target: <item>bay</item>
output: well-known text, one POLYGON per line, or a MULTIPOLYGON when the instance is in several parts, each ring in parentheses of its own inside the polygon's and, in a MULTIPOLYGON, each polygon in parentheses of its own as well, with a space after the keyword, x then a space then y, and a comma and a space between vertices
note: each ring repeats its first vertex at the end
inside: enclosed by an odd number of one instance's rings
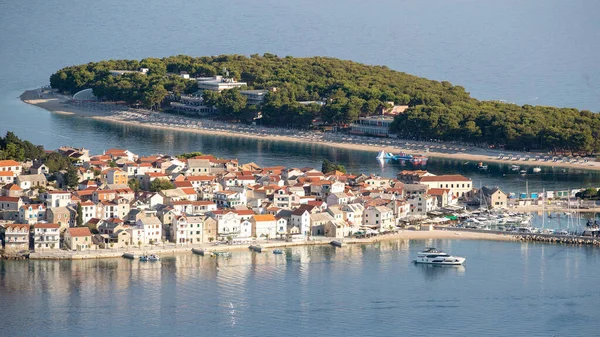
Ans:
POLYGON ((0 286, 3 303, 10 303, 10 316, 23 319, 6 319, 9 313, 3 310, 3 335, 49 336, 159 335, 288 336, 324 335, 335 336, 466 336, 593 336, 597 328, 592 324, 600 295, 592 289, 598 278, 599 251, 593 248, 525 243, 465 240, 398 240, 369 245, 351 245, 342 249, 326 246, 298 247, 285 250, 285 255, 239 251, 229 259, 205 257, 189 254, 162 257, 159 263, 146 263, 123 259, 68 261, 0 261, 0 286), (448 268, 415 265, 410 262, 425 246, 436 246, 457 255, 468 257, 465 266, 448 268))
MULTIPOLYGON (((197 55, 270 53, 298 56, 322 55, 382 65, 419 76, 461 84, 476 98, 600 111, 600 47, 598 43, 600 2, 589 0, 505 0, 419 0, 243 1, 51 1, 32 0, 25 2, 0 0, 0 134, 12 129, 23 138, 51 149, 67 144, 99 151, 112 147, 124 147, 141 154, 199 151, 266 165, 319 166, 323 157, 345 164, 350 171, 394 176, 401 165, 378 166, 373 153, 335 149, 318 145, 299 145, 138 128, 52 114, 17 100, 24 90, 47 84, 49 76, 60 67, 105 59, 159 57, 177 54, 197 55)), ((599 254, 594 248, 522 243, 441 240, 437 241, 400 241, 336 250, 330 247, 294 248, 280 259, 273 255, 236 252, 231 260, 219 261, 188 255, 166 257, 156 265, 124 260, 56 261, 0 261, 0 289, 2 336, 156 335, 353 335, 376 336, 405 335, 489 335, 507 336, 595 335, 593 323, 598 295, 592 289, 598 277, 599 254), (423 268, 409 264, 416 252, 426 245, 435 245, 468 258, 465 268, 423 268)), ((447 160, 431 160, 427 168, 436 173, 462 173, 485 185, 498 185, 509 191, 559 189, 597 185, 598 174, 576 170, 552 170, 524 177, 510 173, 507 166, 491 165, 489 174, 477 171, 472 163, 447 160)))

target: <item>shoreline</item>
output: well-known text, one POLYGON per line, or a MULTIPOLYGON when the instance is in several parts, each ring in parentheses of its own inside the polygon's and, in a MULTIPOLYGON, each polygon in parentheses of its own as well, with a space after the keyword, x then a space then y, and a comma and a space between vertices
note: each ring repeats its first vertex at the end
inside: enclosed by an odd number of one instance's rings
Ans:
MULTIPOLYGON (((380 144, 366 143, 373 142, 372 138, 352 135, 333 135, 324 140, 324 136, 300 130, 268 129, 235 124, 216 123, 202 119, 192 118, 143 110, 120 111, 117 105, 103 105, 108 109, 100 111, 68 103, 64 103, 69 97, 50 92, 45 92, 40 95, 40 90, 26 90, 19 98, 25 103, 37 106, 53 113, 90 118, 100 121, 158 129, 188 132, 200 134, 245 138, 320 145, 350 150, 356 150, 376 153, 382 150, 389 152, 396 152, 401 151, 411 154, 424 154, 429 157, 462 160, 474 165, 479 162, 488 163, 494 163, 532 167, 537 166, 546 167, 572 168, 585 170, 600 171, 600 162, 592 161, 585 163, 574 163, 497 159, 500 153, 525 156, 529 153, 522 152, 491 150, 469 146, 439 142, 435 143, 387 138, 377 139, 380 144), (285 131, 289 135, 274 134, 277 130, 285 131), (345 137, 356 138, 356 142, 347 141, 345 137), (112 106, 118 110, 108 110, 112 106)), ((531 153, 532 158, 537 154, 531 153)))
MULTIPOLYGON (((293 242, 276 241, 268 242, 261 242, 256 244, 264 249, 263 253, 270 253, 272 249, 281 248, 301 247, 317 245, 330 245, 330 241, 337 240, 342 241, 344 245, 366 245, 395 240, 437 240, 441 239, 460 240, 474 240, 509 241, 518 242, 516 235, 505 233, 501 234, 470 231, 441 230, 423 231, 402 230, 396 234, 381 235, 368 238, 345 238, 341 240, 334 238, 319 238, 313 241, 293 242)), ((208 252, 215 251, 249 251, 248 245, 222 245, 203 244, 199 245, 192 245, 168 247, 149 247, 118 249, 101 249, 93 251, 48 251, 34 252, 29 255, 29 260, 73 260, 96 259, 123 258, 123 254, 160 254, 164 255, 187 254, 193 254, 192 249, 203 249, 208 252)))

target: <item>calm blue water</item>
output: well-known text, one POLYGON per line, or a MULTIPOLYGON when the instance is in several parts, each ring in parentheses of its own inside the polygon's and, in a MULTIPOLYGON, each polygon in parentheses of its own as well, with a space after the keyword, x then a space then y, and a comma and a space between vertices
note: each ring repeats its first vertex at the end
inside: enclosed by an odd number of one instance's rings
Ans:
MULTIPOLYGON (((14 1, 0 0, 0 134, 10 130, 33 142, 51 148, 69 144, 100 151, 110 147, 125 147, 141 154, 199 151, 266 165, 319 166, 322 158, 331 158, 347 166, 351 172, 372 172, 392 177, 401 167, 395 164, 380 168, 373 160, 374 154, 310 145, 295 145, 144 129, 55 115, 18 101, 21 91, 45 85, 53 71, 68 65, 113 58, 141 58, 149 56, 271 53, 299 56, 325 55, 388 67, 416 75, 461 84, 479 99, 500 99, 521 104, 538 104, 600 110, 600 19, 600 2, 592 0, 510 0, 294 1, 259 0, 254 2, 238 1, 14 1)), ((593 325, 598 294, 591 289, 597 280, 599 263, 596 249, 494 242, 446 241, 434 243, 470 258, 465 269, 418 268, 407 263, 424 242, 357 247, 336 251, 328 247, 294 249, 286 258, 237 252, 232 260, 218 262, 185 255, 146 265, 124 260, 61 262, 0 262, 1 335, 162 335, 293 335, 519 335, 526 336, 595 335, 593 325)), ((552 170, 525 177, 511 174, 506 166, 490 166, 492 173, 483 173, 459 161, 431 160, 428 168, 435 173, 459 172, 483 183, 517 192, 526 190, 561 189, 600 185, 597 173, 552 170)))
POLYGON ((82 336, 196 335, 209 336, 552 336, 597 336, 595 321, 600 294, 593 289, 597 281, 600 250, 581 247, 504 242, 435 240, 413 241, 405 240, 364 246, 354 245, 339 250, 328 246, 287 249, 284 257, 268 253, 234 252, 231 259, 204 257, 189 254, 163 258, 159 263, 144 263, 122 259, 63 262, 45 261, 0 262, 0 285, 4 310, 0 311, 3 336, 82 336), (431 267, 411 264, 417 252, 430 244, 467 258, 466 266, 458 268, 431 267))

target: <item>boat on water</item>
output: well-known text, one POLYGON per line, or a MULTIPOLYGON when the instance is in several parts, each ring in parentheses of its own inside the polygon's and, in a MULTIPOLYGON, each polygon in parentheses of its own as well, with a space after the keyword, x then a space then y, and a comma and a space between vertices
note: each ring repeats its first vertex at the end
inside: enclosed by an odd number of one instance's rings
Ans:
POLYGON ((398 161, 409 162, 416 165, 422 164, 426 164, 428 157, 423 155, 413 155, 403 152, 397 154, 387 153, 383 150, 376 155, 376 159, 380 160, 391 160, 398 161))
POLYGON ((528 172, 527 171, 523 169, 524 170, 520 170, 520 174, 523 175, 524 175, 528 172))
POLYGON ((514 171, 518 171, 520 170, 520 166, 518 165, 511 165, 511 170, 514 171))
POLYGON ((462 257, 458 257, 450 255, 433 247, 429 247, 418 253, 417 258, 414 263, 420 264, 443 265, 461 265, 465 262, 466 258, 462 257))
POLYGON ((283 251, 280 249, 274 249, 273 252, 273 254, 276 254, 280 255, 278 254, 283 254, 283 251))
POLYGON ((143 255, 139 257, 139 260, 144 262, 151 261, 158 261, 160 260, 159 256, 152 254, 150 255, 143 255))
POLYGON ((541 167, 537 166, 538 167, 535 167, 532 169, 534 173, 540 173, 541 171, 541 167))
POLYGON ((488 169, 488 165, 483 164, 483 162, 479 162, 478 165, 478 169, 481 170, 486 170, 488 169))
POLYGON ((216 252, 211 252, 211 256, 214 257, 220 256, 227 257, 231 257, 231 253, 226 251, 214 251, 216 252))

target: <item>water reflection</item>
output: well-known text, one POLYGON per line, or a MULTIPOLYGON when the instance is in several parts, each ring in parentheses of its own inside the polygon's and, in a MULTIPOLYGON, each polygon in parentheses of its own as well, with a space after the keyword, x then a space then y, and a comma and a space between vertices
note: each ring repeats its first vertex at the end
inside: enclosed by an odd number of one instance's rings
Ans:
POLYGON ((459 275, 465 274, 466 270, 465 266, 449 266, 437 265, 423 264, 413 263, 416 269, 417 269, 423 274, 426 281, 432 281, 447 277, 450 275, 454 276, 459 275))

